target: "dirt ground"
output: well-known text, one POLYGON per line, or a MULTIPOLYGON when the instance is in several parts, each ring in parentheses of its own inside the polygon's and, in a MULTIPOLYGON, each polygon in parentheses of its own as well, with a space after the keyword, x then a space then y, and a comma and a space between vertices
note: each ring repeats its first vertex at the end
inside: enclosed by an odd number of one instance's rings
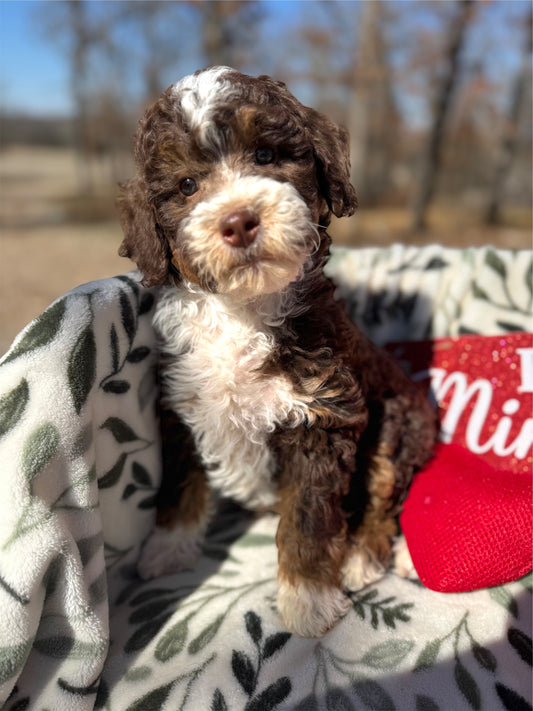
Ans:
POLYGON ((0 353, 4 353, 20 329, 58 297, 79 284, 122 273, 131 269, 133 265, 129 260, 119 257, 117 252, 121 239, 120 227, 116 218, 86 223, 69 220, 69 199, 77 190, 76 164, 72 152, 61 150, 21 147, 0 152, 0 353))
MULTIPOLYGON (((121 230, 112 207, 116 190, 108 179, 105 166, 94 166, 103 175, 96 195, 83 207, 76 196, 78 180, 74 155, 68 150, 21 147, 15 147, 0 152, 0 354, 4 353, 19 330, 60 295, 79 284, 125 272, 133 268, 133 264, 116 253, 121 240, 121 230)), ((336 222, 331 229, 335 244, 359 246, 390 244, 396 242, 415 244, 438 242, 458 247, 491 244, 506 248, 531 248, 531 214, 529 210, 516 211, 510 215, 506 227, 489 230, 480 226, 476 215, 469 212, 451 211, 441 206, 430 213, 430 230, 417 236, 410 234, 408 211, 399 209, 358 210, 356 217, 336 222)))

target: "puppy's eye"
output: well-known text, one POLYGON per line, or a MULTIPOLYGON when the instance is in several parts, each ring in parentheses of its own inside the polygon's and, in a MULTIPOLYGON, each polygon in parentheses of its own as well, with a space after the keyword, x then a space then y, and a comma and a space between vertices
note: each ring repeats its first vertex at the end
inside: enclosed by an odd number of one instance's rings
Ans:
POLYGON ((195 180, 191 178, 186 178, 181 181, 180 186, 180 191, 187 197, 191 196, 198 191, 199 188, 195 180))
POLYGON ((255 160, 257 164, 264 165, 274 162, 275 155, 273 149, 269 148, 258 148, 255 152, 255 160))

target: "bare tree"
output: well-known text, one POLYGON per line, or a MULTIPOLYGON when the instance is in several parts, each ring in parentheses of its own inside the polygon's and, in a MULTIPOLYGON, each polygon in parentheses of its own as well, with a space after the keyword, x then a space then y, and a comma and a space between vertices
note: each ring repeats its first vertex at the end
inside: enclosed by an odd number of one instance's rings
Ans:
POLYGON ((129 42, 117 41, 112 45, 110 57, 114 64, 119 66, 126 75, 134 68, 142 80, 142 95, 139 101, 144 105, 154 100, 165 87, 165 75, 169 68, 178 65, 186 50, 186 38, 189 33, 186 28, 187 18, 187 8, 184 3, 168 2, 161 0, 130 0, 116 4, 116 13, 108 17, 113 30, 128 28, 129 42))
POLYGON ((70 77, 71 91, 75 107, 74 126, 74 141, 78 151, 79 159, 79 166, 80 186, 83 190, 88 192, 92 191, 92 182, 87 159, 90 153, 90 143, 88 121, 88 108, 87 81, 89 69, 88 64, 88 52, 91 40, 85 15, 85 3, 68 0, 68 22, 72 34, 71 65, 71 73, 70 77))
POLYGON ((249 0, 203 0, 199 2, 193 0, 190 4, 199 12, 202 24, 201 37, 204 57, 208 66, 217 65, 233 66, 237 69, 244 64, 249 54, 253 53, 254 30, 259 22, 262 15, 260 4, 249 0))
MULTIPOLYGON (((314 94, 313 103, 349 129, 352 164, 352 179, 357 188, 361 203, 368 205, 377 200, 388 187, 392 148, 399 119, 393 95, 387 43, 384 28, 387 21, 385 3, 377 0, 359 4, 336 2, 323 2, 323 22, 319 23, 319 17, 308 16, 293 41, 298 41, 298 57, 305 57, 305 64, 301 63, 293 80, 305 81, 314 94)), ((281 61, 291 59, 282 56, 281 61)))
POLYGON ((445 59, 445 68, 435 101, 433 121, 427 145, 422 158, 422 167, 414 205, 413 220, 413 229, 418 232, 426 227, 426 216, 428 207, 433 197, 441 164, 442 147, 445 134, 446 124, 453 98, 455 88, 461 73, 461 51, 464 45, 466 30, 471 19, 473 8, 472 0, 458 0, 456 13, 449 28, 449 39, 445 59))
POLYGON ((495 225, 501 223, 501 206, 506 180, 512 166, 518 145, 519 127, 521 114, 524 108, 527 89, 531 84, 531 57, 533 50, 533 10, 526 21, 526 39, 524 45, 521 68, 512 87, 512 92, 508 115, 505 120, 503 133, 497 156, 493 179, 489 196, 488 206, 485 216, 485 222, 490 225, 495 225))
POLYGON ((385 35, 383 29, 385 18, 385 8, 382 2, 365 2, 359 21, 358 36, 354 66, 349 88, 348 125, 351 138, 352 178, 364 203, 371 204, 387 188, 389 181, 392 145, 398 125, 398 116, 393 96, 390 70, 385 35))
POLYGON ((83 0, 67 0, 67 2, 47 4, 40 7, 37 19, 49 40, 60 47, 67 56, 69 71, 70 92, 73 104, 73 141, 77 159, 79 191, 85 195, 94 192, 94 178, 92 174, 92 158, 97 149, 94 140, 91 119, 91 54, 95 48, 103 49, 109 45, 110 39, 107 22, 92 18, 88 11, 88 3, 83 0))

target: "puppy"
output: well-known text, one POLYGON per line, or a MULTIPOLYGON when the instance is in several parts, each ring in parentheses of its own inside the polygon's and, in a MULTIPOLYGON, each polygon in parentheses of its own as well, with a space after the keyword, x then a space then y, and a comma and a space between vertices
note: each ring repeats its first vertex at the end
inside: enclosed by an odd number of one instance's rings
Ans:
POLYGON ((358 202, 349 180, 348 134, 320 113, 299 103, 281 83, 264 76, 253 78, 226 67, 215 67, 186 77, 165 91, 140 121, 135 144, 137 176, 123 186, 118 203, 125 237, 119 253, 136 261, 147 286, 163 285, 154 322, 160 341, 164 472, 158 505, 157 526, 143 549, 138 570, 145 579, 194 565, 212 509, 212 490, 252 509, 278 511, 278 609, 288 630, 307 637, 319 636, 332 627, 351 605, 344 591, 357 590, 383 575, 389 563, 399 504, 415 470, 429 458, 435 438, 435 416, 425 398, 383 351, 374 346, 350 321, 323 272, 331 242, 326 230, 332 216, 352 215, 358 202))

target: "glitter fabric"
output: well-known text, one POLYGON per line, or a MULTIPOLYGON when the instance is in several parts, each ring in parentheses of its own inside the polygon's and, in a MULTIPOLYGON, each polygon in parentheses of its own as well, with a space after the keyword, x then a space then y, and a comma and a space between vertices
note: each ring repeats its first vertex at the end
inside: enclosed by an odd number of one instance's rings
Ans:
POLYGON ((489 337, 468 336, 421 343, 396 344, 390 348, 414 378, 426 386, 439 407, 442 444, 438 445, 433 459, 415 478, 405 502, 400 521, 417 574, 427 587, 442 592, 463 592, 507 583, 526 574, 532 567, 532 529, 533 369, 533 336, 525 333, 513 333, 505 336, 489 337))
POLYGON ((533 335, 525 333, 514 333, 495 337, 466 336, 421 343, 397 344, 389 348, 403 363, 414 379, 427 386, 439 407, 442 441, 460 444, 493 466, 516 473, 531 473, 533 460, 533 335))

